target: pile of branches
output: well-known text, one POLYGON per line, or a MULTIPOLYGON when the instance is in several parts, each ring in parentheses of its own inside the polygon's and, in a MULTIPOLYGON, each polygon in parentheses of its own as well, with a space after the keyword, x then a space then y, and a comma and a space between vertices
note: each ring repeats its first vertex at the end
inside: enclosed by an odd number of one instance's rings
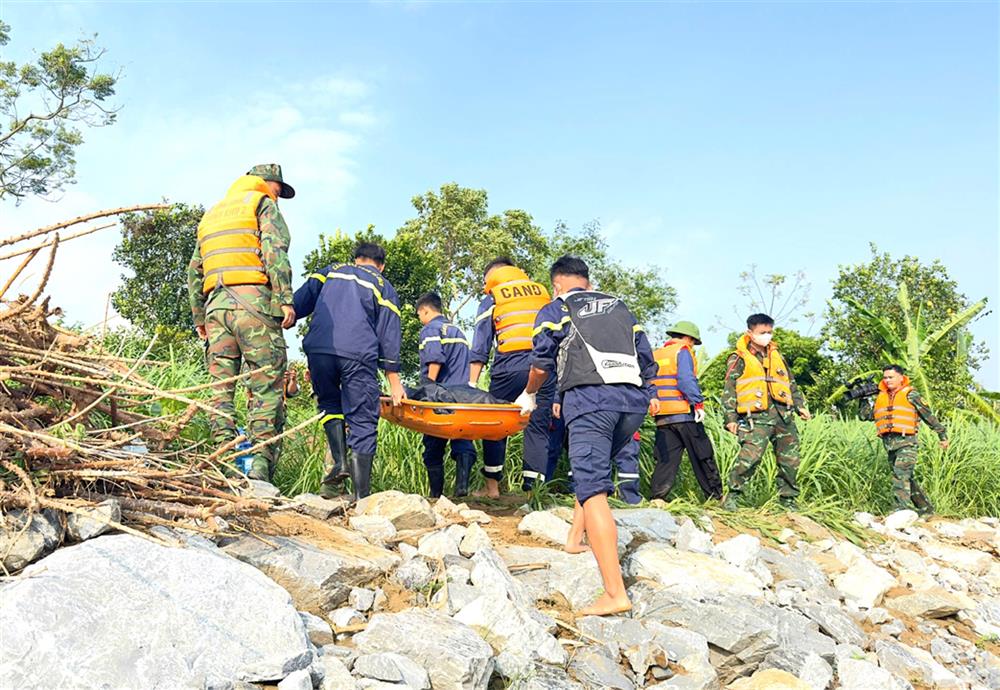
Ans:
MULTIPOLYGON (((42 295, 52 272, 58 250, 63 242, 115 224, 94 226, 60 239, 58 232, 70 226, 133 211, 160 208, 162 204, 107 210, 0 241, 0 260, 23 258, 0 288, 0 513, 12 509, 55 509, 68 513, 80 513, 112 497, 121 507, 122 523, 171 524, 178 519, 214 530, 235 519, 268 510, 266 503, 241 496, 248 483, 244 477, 224 470, 240 437, 208 454, 197 445, 184 448, 180 433, 200 410, 212 415, 222 414, 190 395, 213 384, 173 390, 160 390, 142 377, 139 370, 159 364, 147 359, 155 338, 140 358, 130 359, 103 351, 84 336, 62 329, 50 320, 59 314, 42 295), (44 269, 32 293, 7 300, 6 293, 38 256, 45 256, 44 269), (153 401, 170 400, 181 412, 166 416, 145 414, 153 401)), ((135 529, 116 522, 113 526, 133 533, 135 529)))

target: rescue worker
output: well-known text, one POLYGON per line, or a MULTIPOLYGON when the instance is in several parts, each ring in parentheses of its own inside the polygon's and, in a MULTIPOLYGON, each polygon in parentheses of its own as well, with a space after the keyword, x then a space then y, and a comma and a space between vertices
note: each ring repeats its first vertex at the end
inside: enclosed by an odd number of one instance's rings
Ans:
MULTIPOLYGON (((533 281, 507 258, 501 257, 489 263, 484 272, 485 294, 477 313, 471 356, 469 383, 476 387, 484 366, 489 360, 495 341, 496 351, 490 370, 489 393, 500 400, 513 401, 525 388, 531 366, 532 330, 536 314, 550 300, 545 286, 533 281)), ((547 463, 549 426, 556 383, 553 378, 539 392, 539 401, 523 434, 523 455, 522 490, 529 491, 535 482, 544 482, 547 463)), ((505 439, 500 441, 483 440, 483 473, 485 477, 485 490, 476 494, 499 498, 499 484, 502 479, 507 443, 505 439)))
POLYGON ((902 367, 894 364, 885 367, 878 394, 873 403, 870 398, 861 400, 861 418, 875 422, 877 431, 887 452, 893 475, 893 490, 897 509, 915 508, 923 514, 929 513, 933 508, 913 477, 919 449, 918 426, 919 420, 923 420, 938 436, 941 449, 947 449, 949 445, 946 429, 939 421, 919 394, 912 386, 902 367))
POLYGON ((401 327, 397 293, 382 273, 386 259, 385 251, 378 243, 360 242, 353 252, 353 264, 333 264, 311 275, 294 294, 295 313, 301 318, 313 315, 303 343, 312 383, 333 462, 323 479, 321 495, 333 496, 345 478, 350 477, 355 501, 369 495, 372 467, 376 453, 376 434, 380 408, 377 369, 381 367, 389 381, 393 405, 398 405, 405 395, 400 378, 401 327))
MULTIPOLYGON (((281 328, 291 328, 295 321, 292 294, 292 276, 288 253, 291 235, 278 206, 278 198, 294 198, 294 189, 284 182, 280 165, 266 164, 255 166, 231 185, 225 197, 205 213, 197 229, 197 242, 187 270, 189 300, 197 335, 206 342, 205 356, 208 373, 216 382, 237 376, 244 362, 249 370, 259 370, 244 381, 253 399, 247 410, 247 428, 253 446, 281 434, 284 423, 283 385, 286 366, 286 347, 281 328)), ((215 416, 210 420, 213 442, 222 446, 236 437, 235 408, 235 380, 212 388, 209 404, 229 417, 215 416)), ((280 453, 279 441, 254 452, 248 477, 269 482, 280 453)))
POLYGON ((660 405, 660 415, 656 417, 654 456, 656 461, 651 480, 651 497, 664 499, 672 488, 681 464, 682 456, 686 449, 694 475, 706 498, 722 500, 722 483, 714 457, 714 449, 704 427, 704 399, 697 380, 698 365, 694 347, 702 343, 698 326, 689 321, 680 321, 668 330, 669 339, 653 353, 658 365, 657 376, 654 380, 660 405))
MULTIPOLYGON (((419 360, 421 372, 421 383, 434 382, 444 385, 465 385, 469 379, 469 359, 470 345, 462 330, 446 319, 442 312, 442 298, 436 293, 431 292, 423 295, 416 301, 416 313, 423 327, 419 335, 419 360)), ((448 440, 424 434, 423 439, 424 450, 423 459, 427 470, 431 496, 437 498, 443 494, 444 474, 443 456, 448 440)), ((451 457, 456 461, 455 496, 464 496, 468 494, 470 474, 476 458, 475 448, 470 440, 450 440, 451 457)))
POLYGON ((626 611, 632 607, 625 591, 617 550, 617 530, 607 499, 615 487, 612 478, 612 460, 640 427, 646 413, 655 414, 660 410, 651 381, 657 370, 648 341, 627 306, 620 299, 591 289, 587 264, 576 257, 563 256, 552 265, 550 273, 555 299, 539 311, 535 322, 531 371, 525 390, 515 399, 523 413, 535 411, 539 391, 548 379, 556 378, 562 397, 562 412, 569 431, 569 456, 575 483, 576 499, 573 524, 565 550, 572 552, 586 550, 581 541, 585 533, 603 579, 604 593, 592 604, 579 611, 578 615, 605 615, 626 611))
MULTIPOLYGON (((641 436, 637 430, 630 442, 625 445, 614 458, 614 463, 617 469, 616 480, 616 494, 619 499, 634 506, 641 502, 639 457, 641 436)), ((554 477, 559 458, 567 440, 565 425, 561 417, 561 404, 557 403, 553 405, 553 419, 550 427, 549 470, 546 476, 554 477)), ((567 478, 569 492, 574 492, 573 472, 570 468, 567 478)))
POLYGON ((733 508, 745 486, 759 465, 769 442, 773 446, 778 468, 778 494, 783 505, 791 506, 798 494, 796 476, 800 461, 799 439, 794 416, 807 420, 811 417, 789 367, 773 341, 774 320, 766 314, 753 314, 747 318, 747 330, 737 341, 735 352, 728 359, 722 399, 726 429, 739 437, 740 449, 730 476, 730 493, 726 500, 727 507, 733 508))

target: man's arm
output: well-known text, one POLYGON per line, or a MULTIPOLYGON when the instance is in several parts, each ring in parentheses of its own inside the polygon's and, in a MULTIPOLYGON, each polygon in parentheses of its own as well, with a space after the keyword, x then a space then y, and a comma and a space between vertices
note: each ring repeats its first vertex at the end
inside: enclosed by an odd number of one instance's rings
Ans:
POLYGON ((187 275, 189 299, 194 325, 199 336, 203 341, 207 337, 205 325, 206 313, 206 299, 203 290, 203 282, 204 278, 201 254, 199 248, 196 244, 187 269, 187 275))
POLYGON ((261 257, 271 290, 271 314, 283 313, 282 327, 289 328, 294 325, 296 317, 293 308, 292 273, 288 252, 290 241, 290 234, 286 223, 275 202, 268 197, 264 197, 258 209, 258 226, 260 231, 261 257))
POLYGON ((320 271, 309 275, 305 283, 296 290, 293 297, 293 306, 295 313, 297 319, 305 318, 313 313, 316 303, 326 281, 329 268, 328 266, 320 271))
POLYGON ((420 332, 419 355, 419 360, 422 367, 427 365, 427 378, 431 381, 436 381, 441 369, 442 364, 445 360, 441 340, 440 331, 435 328, 426 327, 420 332))
POLYGON ((401 325, 397 294, 392 286, 386 281, 382 287, 382 298, 378 303, 378 313, 376 325, 376 333, 378 344, 379 365, 385 372, 388 380, 394 405, 399 405, 405 395, 399 374, 400 368, 401 334, 401 325))
POLYGON ((920 418, 938 435, 943 447, 947 447, 948 442, 946 429, 932 412, 929 407, 916 390, 912 390, 907 394, 907 398, 916 410, 920 418))
POLYGON ((694 362, 691 353, 685 348, 679 351, 677 361, 678 377, 678 388, 690 404, 696 407, 703 404, 704 398, 694 372, 694 362))
POLYGON ((744 363, 739 354, 733 353, 727 361, 724 385, 721 397, 721 402, 725 416, 725 427, 732 433, 736 433, 739 415, 737 405, 736 382, 742 374, 744 369, 744 363))
POLYGON ((495 336, 495 327, 492 317, 493 313, 494 301, 491 296, 487 296, 480 303, 476 318, 473 335, 473 342, 470 351, 470 383, 474 385, 478 383, 479 377, 484 366, 489 360, 495 336))

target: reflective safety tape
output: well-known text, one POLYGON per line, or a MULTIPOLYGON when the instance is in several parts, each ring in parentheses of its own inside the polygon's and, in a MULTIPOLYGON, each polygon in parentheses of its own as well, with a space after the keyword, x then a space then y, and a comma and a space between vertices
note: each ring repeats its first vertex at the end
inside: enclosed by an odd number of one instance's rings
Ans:
POLYGON ((558 322, 544 322, 535 327, 532 333, 534 335, 538 335, 541 331, 546 329, 551 330, 560 330, 563 326, 571 321, 570 316, 565 316, 558 322))
POLYGON ((487 472, 496 473, 503 471, 503 465, 496 466, 484 465, 483 469, 487 472))
POLYGON ((491 317, 494 309, 494 307, 490 307, 485 311, 481 314, 476 317, 476 323, 484 319, 491 317))
POLYGON ((639 479, 640 475, 636 473, 623 473, 619 472, 617 476, 620 479, 639 479))
POLYGON ((342 414, 327 414, 320 418, 319 425, 321 426, 325 425, 325 423, 329 421, 338 419, 343 420, 345 416, 342 414))
POLYGON ((421 341, 418 349, 422 350, 427 342, 434 341, 440 342, 442 344, 462 344, 467 347, 471 347, 467 339, 463 338, 443 338, 439 336, 430 336, 421 341))
POLYGON ((536 480, 543 481, 545 480, 545 475, 537 472, 528 470, 524 470, 522 473, 523 477, 536 480))
POLYGON ((308 278, 313 279, 319 280, 321 283, 325 283, 327 279, 326 275, 318 273, 312 273, 308 278))
POLYGON ((332 271, 327 274, 327 278, 334 278, 352 281, 372 291, 378 303, 394 312, 397 316, 401 315, 398 307, 390 301, 385 299, 379 290, 375 285, 352 274, 341 273, 332 271))
POLYGON ((198 239, 199 245, 214 238, 224 236, 241 234, 254 235, 258 235, 259 233, 258 228, 253 227, 244 228, 226 229, 212 232, 204 235, 198 239))

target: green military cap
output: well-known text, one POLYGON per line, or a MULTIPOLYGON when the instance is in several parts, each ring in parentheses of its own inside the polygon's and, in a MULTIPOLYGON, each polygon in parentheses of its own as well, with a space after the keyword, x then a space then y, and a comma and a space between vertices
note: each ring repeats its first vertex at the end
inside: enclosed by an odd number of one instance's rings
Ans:
POLYGON ((266 181, 271 181, 281 183, 281 189, 279 196, 283 198, 293 198, 295 195, 295 190, 283 180, 281 166, 273 163, 256 165, 249 170, 247 174, 260 177, 266 181))
POLYGON ((695 344, 700 345, 702 342, 700 336, 700 330, 693 322, 687 321, 680 321, 666 330, 669 335, 685 335, 694 338, 695 344))

